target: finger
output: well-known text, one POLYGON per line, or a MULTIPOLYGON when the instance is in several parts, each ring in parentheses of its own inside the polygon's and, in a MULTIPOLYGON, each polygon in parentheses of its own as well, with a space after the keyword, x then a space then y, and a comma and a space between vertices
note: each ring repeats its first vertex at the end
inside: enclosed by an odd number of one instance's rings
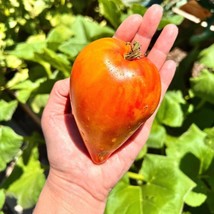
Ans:
POLYGON ((165 27, 164 28, 154 45, 149 54, 148 53, 148 58, 156 65, 158 69, 160 69, 165 61, 170 50, 171 49, 178 34, 178 29, 175 25, 171 24, 170 24, 165 27))
MULTIPOLYGON (((162 7, 159 5, 154 4, 154 5, 149 8, 144 15, 140 26, 134 38, 133 39, 134 41, 138 41, 141 45, 141 49, 144 54, 147 50, 153 36, 156 31, 160 21, 162 17, 163 11, 162 7)), ((133 24, 132 25, 133 27, 133 24)))
POLYGON ((172 60, 169 60, 165 61, 165 62, 160 70, 161 83, 162 87, 161 99, 160 103, 161 102, 171 82, 175 74, 176 68, 176 63, 172 60))
POLYGON ((70 83, 69 78, 66 79, 57 81, 54 85, 49 96, 49 98, 46 106, 44 110, 43 114, 63 114, 68 113, 70 112, 70 108, 69 93, 70 83))
POLYGON ((142 21, 142 17, 143 16, 136 14, 130 16, 122 22, 122 23, 118 28, 115 33, 113 37, 116 38, 120 39, 127 42, 132 41, 140 26, 142 21))

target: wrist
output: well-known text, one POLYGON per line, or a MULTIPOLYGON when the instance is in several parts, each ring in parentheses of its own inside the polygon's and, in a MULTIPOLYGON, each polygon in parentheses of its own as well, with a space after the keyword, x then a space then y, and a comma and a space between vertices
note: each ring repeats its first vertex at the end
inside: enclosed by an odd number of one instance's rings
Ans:
POLYGON ((50 172, 45 185, 39 198, 38 202, 34 211, 34 214, 52 213, 75 214, 83 213, 94 214, 103 214, 105 209, 106 200, 100 200, 95 198, 88 192, 84 189, 75 184, 69 182, 65 180, 51 172, 50 172))

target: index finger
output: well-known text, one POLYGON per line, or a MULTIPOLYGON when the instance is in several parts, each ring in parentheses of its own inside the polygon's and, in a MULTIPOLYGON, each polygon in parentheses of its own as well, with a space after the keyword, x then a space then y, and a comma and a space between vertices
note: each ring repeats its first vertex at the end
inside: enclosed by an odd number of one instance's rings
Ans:
POLYGON ((72 112, 71 111, 70 107, 69 92, 70 82, 70 78, 65 78, 67 79, 59 80, 54 84, 54 85, 49 96, 49 98, 46 106, 43 113, 43 116, 47 114, 49 115, 52 114, 61 114, 61 115, 72 112))
POLYGON ((165 61, 169 52, 173 45, 178 34, 178 28, 174 24, 170 24, 166 26, 165 26, 157 40, 151 50, 148 55, 148 57, 156 66, 159 70, 161 68, 165 61))
POLYGON ((114 37, 128 42, 135 41, 139 42, 141 45, 141 49, 144 54, 147 50, 153 36, 156 31, 160 21, 162 17, 163 10, 161 6, 159 5, 154 4, 154 5, 147 9, 147 10, 143 17, 137 14, 132 15, 130 16, 120 25, 115 33, 114 37))

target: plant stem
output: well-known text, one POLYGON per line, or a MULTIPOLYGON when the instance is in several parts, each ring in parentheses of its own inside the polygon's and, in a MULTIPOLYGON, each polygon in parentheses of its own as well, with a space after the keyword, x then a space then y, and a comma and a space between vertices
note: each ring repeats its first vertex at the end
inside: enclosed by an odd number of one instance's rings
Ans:
POLYGON ((143 175, 136 173, 132 172, 128 172, 128 174, 129 178, 137 180, 143 181, 144 179, 143 175))
POLYGON ((124 55, 124 58, 127 60, 131 60, 129 61, 139 59, 143 56, 142 55, 140 44, 140 43, 136 41, 132 44, 133 43, 128 43, 126 44, 131 46, 131 50, 127 53, 124 55))

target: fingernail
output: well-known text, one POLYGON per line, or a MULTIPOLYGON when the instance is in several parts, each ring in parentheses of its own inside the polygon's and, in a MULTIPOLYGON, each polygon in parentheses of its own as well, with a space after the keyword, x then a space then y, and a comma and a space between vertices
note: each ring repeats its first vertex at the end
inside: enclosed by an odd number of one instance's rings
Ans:
POLYGON ((159 11, 157 12, 163 12, 163 7, 158 4, 154 4, 149 8, 153 8, 151 9, 155 12, 159 11))

